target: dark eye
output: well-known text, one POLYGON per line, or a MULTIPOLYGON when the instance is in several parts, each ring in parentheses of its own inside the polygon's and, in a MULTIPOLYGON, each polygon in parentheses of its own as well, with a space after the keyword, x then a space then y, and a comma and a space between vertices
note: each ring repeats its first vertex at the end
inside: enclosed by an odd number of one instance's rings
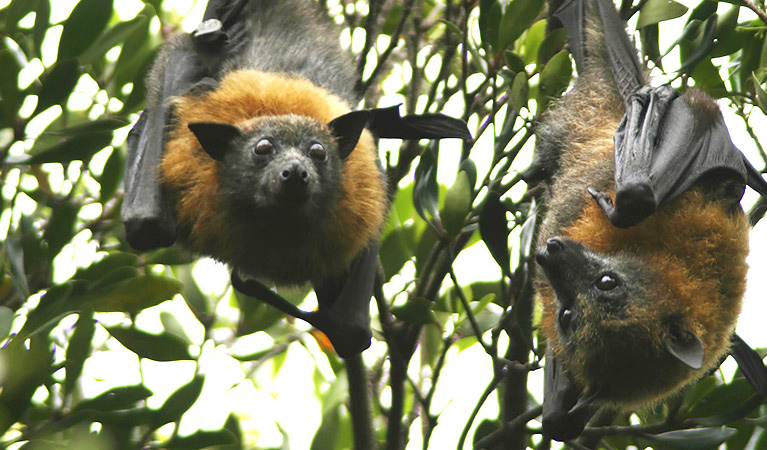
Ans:
POLYGON ((312 143, 309 148, 309 152, 312 157, 321 160, 325 160, 327 156, 327 152, 323 145, 316 143, 312 143))
POLYGON ((255 153, 259 155, 263 155, 268 154, 272 152, 274 148, 273 143, 268 139, 260 139, 256 144, 254 149, 255 153))
POLYGON ((618 280, 614 275, 610 274, 602 274, 599 279, 595 282, 595 286, 602 291, 609 291, 613 289, 618 286, 618 280))

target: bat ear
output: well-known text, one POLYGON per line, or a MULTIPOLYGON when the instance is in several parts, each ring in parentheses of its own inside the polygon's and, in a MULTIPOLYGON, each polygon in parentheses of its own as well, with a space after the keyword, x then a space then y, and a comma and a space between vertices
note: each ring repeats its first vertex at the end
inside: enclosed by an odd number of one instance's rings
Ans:
POLYGON ((338 117, 327 124, 335 138, 338 144, 340 154, 342 159, 346 159, 356 146, 362 131, 367 124, 370 118, 370 112, 366 110, 354 111, 338 117))
POLYGON ((215 160, 220 160, 231 146, 232 142, 237 138, 241 137, 242 133, 238 127, 229 124, 208 122, 194 122, 188 124, 188 128, 192 131, 204 150, 215 160))
POLYGON ((666 349, 671 355, 690 368, 696 370, 701 368, 704 360, 704 349, 699 337, 685 326, 680 324, 673 324, 670 331, 665 337, 664 341, 666 349))

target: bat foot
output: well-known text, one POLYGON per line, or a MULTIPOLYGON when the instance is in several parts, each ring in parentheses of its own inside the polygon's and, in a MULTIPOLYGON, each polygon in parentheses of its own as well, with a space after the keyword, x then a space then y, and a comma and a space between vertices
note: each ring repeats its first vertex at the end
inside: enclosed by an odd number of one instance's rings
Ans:
POLYGON ((223 25, 221 21, 217 19, 209 19, 199 24, 196 29, 191 33, 196 43, 205 45, 205 46, 222 44, 228 41, 228 36, 223 29, 223 25))

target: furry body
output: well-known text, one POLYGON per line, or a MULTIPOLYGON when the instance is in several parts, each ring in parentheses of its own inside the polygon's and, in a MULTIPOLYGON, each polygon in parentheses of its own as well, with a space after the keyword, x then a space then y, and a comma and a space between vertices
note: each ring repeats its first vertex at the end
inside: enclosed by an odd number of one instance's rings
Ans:
MULTIPOLYGON (((340 49, 332 25, 309 1, 239 1, 246 17, 228 29, 230 40, 224 50, 201 61, 198 79, 209 78, 215 81, 215 87, 192 88, 188 94, 171 99, 174 119, 167 135, 166 150, 160 168, 160 178, 176 200, 176 218, 179 237, 192 250, 227 263, 248 274, 282 284, 294 284, 320 280, 343 273, 358 254, 376 240, 388 209, 384 181, 378 164, 376 146, 369 132, 363 132, 355 148, 340 166, 336 184, 325 187, 332 192, 320 205, 312 205, 314 213, 310 218, 276 207, 255 207, 248 213, 238 212, 224 196, 222 166, 205 152, 187 124, 198 122, 214 122, 234 125, 245 134, 257 133, 268 118, 270 127, 295 134, 294 117, 316 124, 313 128, 325 130, 332 119, 349 112, 356 97, 352 90, 354 78, 349 56, 340 49)), ((156 64, 155 79, 177 49, 199 45, 186 34, 170 42, 156 64)), ((328 151, 335 151, 332 142, 328 142, 328 151)))
MULTIPOLYGON (((562 290, 553 287, 563 273, 547 261, 548 252, 541 250, 544 269, 537 277, 537 296, 543 307, 542 330, 550 349, 573 382, 586 393, 596 394, 596 404, 624 410, 651 405, 706 374, 726 355, 744 294, 749 227, 744 212, 721 191, 728 189, 707 178, 697 182, 690 190, 633 227, 615 228, 586 189, 590 187, 614 195, 615 169, 613 135, 625 111, 608 66, 599 25, 587 21, 585 41, 589 56, 574 88, 547 116, 539 129, 536 160, 548 168, 544 218, 538 237, 538 249, 555 248, 550 238, 574 242, 585 261, 594 261, 593 279, 584 280, 584 288, 573 295, 572 304, 563 305, 562 290), (691 369, 668 351, 668 339, 686 339, 694 334, 703 346, 702 367, 691 369), (594 301, 588 291, 604 273, 616 277, 628 296, 619 300, 594 301), (563 320, 563 309, 570 309, 563 320)), ((687 92, 685 98, 703 127, 720 112, 713 101, 699 93, 687 92)))

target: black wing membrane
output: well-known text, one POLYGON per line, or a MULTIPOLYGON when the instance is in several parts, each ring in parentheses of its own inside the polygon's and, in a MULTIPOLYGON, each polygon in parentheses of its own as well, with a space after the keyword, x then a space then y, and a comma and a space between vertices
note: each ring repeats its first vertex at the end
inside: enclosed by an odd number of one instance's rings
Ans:
POLYGON ((469 141, 472 137, 464 121, 441 114, 426 114, 401 116, 399 112, 399 105, 390 107, 373 109, 369 110, 371 114, 368 128, 377 138, 426 139, 459 138, 469 141))

